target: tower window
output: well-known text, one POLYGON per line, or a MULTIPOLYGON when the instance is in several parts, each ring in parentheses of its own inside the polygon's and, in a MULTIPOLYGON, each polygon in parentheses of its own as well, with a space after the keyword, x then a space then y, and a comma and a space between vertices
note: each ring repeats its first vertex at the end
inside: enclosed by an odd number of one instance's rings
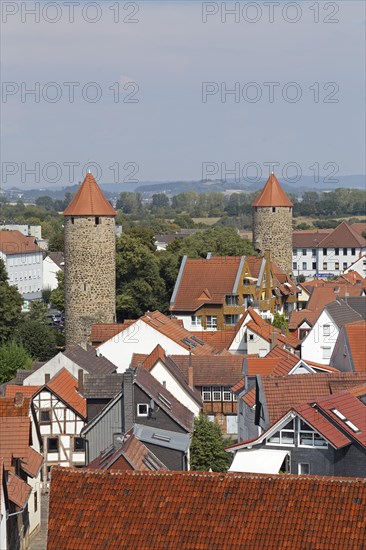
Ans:
POLYGON ((272 207, 272 212, 276 212, 276 208, 274 207, 272 207))
POLYGON ((99 225, 100 221, 100 218, 99 217, 95 217, 95 225, 99 225))
POLYGON ((74 224, 74 217, 71 217, 71 223, 74 224))
POLYGON ((87 285, 88 284, 84 283, 84 291, 88 290, 87 289, 87 285))

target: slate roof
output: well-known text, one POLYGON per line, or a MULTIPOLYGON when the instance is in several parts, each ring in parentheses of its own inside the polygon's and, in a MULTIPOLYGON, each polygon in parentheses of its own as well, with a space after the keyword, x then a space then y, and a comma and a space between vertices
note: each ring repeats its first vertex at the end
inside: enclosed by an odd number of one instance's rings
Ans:
POLYGON ((291 207, 294 205, 283 190, 274 173, 271 173, 264 187, 257 198, 253 203, 252 201, 252 206, 257 207, 291 207))
POLYGON ((348 305, 346 301, 342 300, 332 302, 326 306, 326 309, 329 314, 338 327, 339 329, 346 324, 358 321, 362 321, 361 315, 355 311, 352 307, 348 305))
POLYGON ((363 320, 366 320, 366 296, 361 296, 357 297, 351 296, 349 297, 340 299, 341 301, 345 301, 348 305, 349 306, 361 316, 363 320))
POLYGON ((247 548, 272 550, 296 548, 324 550, 353 550, 363 548, 366 535, 366 479, 346 479, 303 476, 228 474, 201 472, 106 472, 54 467, 52 473, 48 530, 48 550, 59 550, 61 539, 63 550, 88 549, 92 540, 94 550, 129 548, 199 549, 204 550, 236 548, 247 548))
POLYGON ((315 401, 321 397, 325 397, 337 392, 344 391, 351 387, 357 386, 366 381, 366 373, 319 373, 315 375, 305 374, 278 376, 258 376, 258 382, 260 389, 259 400, 264 403, 268 413, 268 419, 269 425, 274 423, 293 407, 299 404, 315 401))
POLYGON ((80 187, 70 203, 63 213, 64 216, 115 216, 116 212, 104 195, 97 183, 92 174, 88 173, 80 187))
POLYGON ((102 452, 101 455, 94 460, 88 465, 88 469, 112 470, 127 469, 146 471, 169 470, 144 444, 144 443, 137 439, 131 430, 126 434, 126 439, 123 443, 122 446, 116 449, 113 447, 102 452), (125 463, 123 468, 117 466, 116 462, 121 458, 124 459, 125 463))
POLYGON ((48 256, 60 269, 64 270, 64 253, 62 252, 56 252, 48 251, 48 250, 43 252, 43 259, 46 259, 48 256))
POLYGON ((84 375, 84 388, 82 392, 85 398, 88 399, 108 398, 112 399, 121 391, 123 384, 123 374, 116 373, 112 374, 107 374, 98 376, 96 375, 84 375))
POLYGON ((67 349, 62 353, 68 358, 74 362, 80 367, 85 370, 90 374, 94 374, 98 375, 109 374, 116 372, 117 367, 107 359, 105 357, 97 355, 95 349, 88 345, 87 350, 78 345, 67 347, 67 349))
POLYGON ((31 237, 23 235, 20 231, 16 230, 12 230, 6 231, 2 230, 4 231, 0 231, 0 249, 5 255, 24 254, 42 252, 42 249, 37 245, 35 237, 31 237))

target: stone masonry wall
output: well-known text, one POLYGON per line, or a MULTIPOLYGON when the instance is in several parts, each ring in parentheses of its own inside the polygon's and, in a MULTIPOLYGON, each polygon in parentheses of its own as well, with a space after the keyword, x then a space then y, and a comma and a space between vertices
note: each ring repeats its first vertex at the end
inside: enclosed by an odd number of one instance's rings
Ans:
POLYGON ((275 262, 279 268, 289 274, 292 272, 292 207, 275 207, 273 212, 273 207, 255 207, 253 218, 253 244, 256 250, 263 254, 266 250, 270 250, 271 254, 271 260, 275 262))
POLYGON ((98 217, 99 224, 96 224, 96 217, 65 217, 64 229, 65 247, 65 327, 66 345, 84 343, 88 340, 92 323, 113 323, 115 319, 115 221, 114 217, 98 217))

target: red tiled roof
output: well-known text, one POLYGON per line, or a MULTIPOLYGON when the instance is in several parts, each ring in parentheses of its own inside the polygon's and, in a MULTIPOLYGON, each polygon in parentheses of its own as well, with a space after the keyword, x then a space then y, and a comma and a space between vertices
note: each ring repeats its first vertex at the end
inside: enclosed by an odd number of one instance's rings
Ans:
POLYGON ((26 457, 22 459, 21 464, 22 462, 22 468, 26 473, 32 477, 37 477, 43 461, 42 455, 35 451, 33 448, 29 447, 28 449, 28 453, 26 457))
POLYGON ((269 420, 269 424, 273 424, 289 410, 293 407, 299 404, 315 401, 321 397, 329 396, 330 394, 346 390, 348 387, 357 386, 366 381, 366 374, 362 373, 319 373, 315 375, 305 374, 281 376, 266 376, 260 377, 264 395, 259 397, 261 401, 266 400, 269 420))
POLYGON ((207 343, 200 344, 194 341, 191 333, 173 319, 171 319, 158 311, 155 311, 151 313, 147 313, 139 319, 148 325, 177 343, 184 348, 191 351, 193 355, 207 355, 216 354, 219 352, 207 343), (191 346, 183 341, 188 338, 191 342, 191 346))
POLYGON ((88 173, 85 178, 79 189, 68 206, 63 213, 64 216, 115 216, 116 212, 106 198, 91 173, 88 173))
POLYGON ((0 250, 7 255, 18 254, 25 254, 37 252, 42 252, 42 249, 36 244, 36 240, 34 237, 30 237, 23 235, 20 231, 16 230, 11 230, 7 231, 3 230, 0 233, 0 250))
POLYGON ((306 403, 293 407, 293 410, 299 414, 303 419, 307 423, 311 426, 337 449, 348 445, 351 443, 350 439, 346 436, 326 418, 319 412, 318 408, 306 403))
POLYGON ((29 449, 30 431, 31 426, 29 414, 30 406, 30 398, 19 398, 19 406, 15 405, 15 398, 2 397, 0 400, 0 456, 3 460, 5 469, 8 470, 12 467, 12 458, 24 458, 28 456, 29 449))
POLYGON ((261 192, 257 198, 252 204, 252 206, 257 207, 290 207, 294 205, 283 190, 275 175, 272 173, 269 177, 264 187, 261 192))
POLYGON ((225 301, 225 296, 232 294, 235 284, 242 258, 238 256, 234 257, 226 256, 214 256, 209 259, 205 259, 201 258, 197 259, 187 258, 185 262, 183 271, 175 299, 170 308, 173 311, 194 311, 205 304, 223 304, 225 301))
POLYGON ((323 283, 323 285, 314 287, 307 304, 307 309, 315 311, 318 310, 322 310, 327 305, 334 301, 339 297, 354 296, 361 296, 363 289, 362 285, 353 285, 334 283, 323 283))
POLYGON ((9 476, 7 486, 8 497, 14 504, 20 508, 23 508, 26 504, 28 500, 32 490, 31 486, 29 485, 19 477, 10 471, 8 474, 9 476))
POLYGON ((362 236, 362 233, 366 231, 366 222, 357 222, 352 224, 351 223, 351 228, 355 231, 360 235, 362 236))
POLYGON ((319 550, 339 550, 363 548, 366 534, 366 522, 364 506, 366 498, 366 479, 344 479, 303 476, 228 474, 201 472, 110 472, 53 467, 52 474, 48 531, 48 550, 59 550, 61 540, 63 550, 90 548, 91 540, 94 550, 129 548, 210 549, 241 548, 275 550, 289 548, 313 548, 319 550))
POLYGON ((227 350, 230 346, 236 334, 236 330, 232 329, 232 330, 203 331, 191 331, 189 335, 198 337, 201 340, 205 342, 214 348, 219 351, 227 350))
POLYGON ((195 386, 216 385, 220 385, 231 386, 237 382, 242 378, 242 366, 244 355, 230 355, 221 356, 192 356, 172 355, 171 357, 174 362, 181 370, 188 380, 188 371, 190 363, 193 369, 193 380, 195 386))
POLYGON ((320 243, 322 247, 366 247, 366 240, 361 236, 346 222, 342 222, 328 235, 323 239, 320 243))
POLYGON ((278 362, 274 369, 272 373, 276 375, 288 374, 294 367, 298 363, 300 359, 297 355, 293 354, 277 345, 266 355, 265 359, 276 359, 278 362))
POLYGON ((295 349, 299 346, 301 342, 294 335, 290 334, 282 334, 280 330, 267 322, 265 325, 259 326, 252 321, 249 321, 246 326, 253 332, 268 342, 272 342, 277 337, 277 341, 281 342, 286 345, 295 349))
POLYGON ((346 324, 345 327, 346 336, 348 341, 350 351, 355 372, 362 372, 366 373, 366 321, 361 321, 359 322, 346 324))
POLYGON ((307 322, 311 328, 314 325, 321 313, 321 310, 315 310, 304 309, 300 310, 294 310, 291 315, 289 322, 289 330, 296 330, 302 323, 307 322))
POLYGON ((361 384, 358 386, 356 386, 347 390, 350 394, 355 396, 357 397, 361 397, 365 395, 366 395, 366 382, 365 384, 361 384))
POLYGON ((357 271, 349 271, 351 272, 344 273, 337 281, 341 282, 343 278, 344 280, 353 285, 361 283, 364 287, 366 283, 366 282, 365 278, 360 275, 357 271))
POLYGON ((34 394, 39 390, 39 386, 29 386, 11 385, 7 385, 5 391, 5 397, 12 398, 14 398, 16 393, 22 393, 24 396, 29 397, 33 397, 34 394))
POLYGON ((91 330, 90 341, 95 345, 103 343, 110 339, 118 334, 126 328, 135 322, 135 320, 127 320, 122 323, 104 324, 93 324, 91 330))
POLYGON ((248 392, 243 395, 242 400, 250 407, 254 407, 254 406, 256 403, 256 388, 254 387, 248 392))
POLYGON ((74 376, 66 369, 62 368, 47 384, 46 386, 66 403, 72 407, 78 414, 84 418, 86 418, 86 401, 77 390, 78 382, 74 376))

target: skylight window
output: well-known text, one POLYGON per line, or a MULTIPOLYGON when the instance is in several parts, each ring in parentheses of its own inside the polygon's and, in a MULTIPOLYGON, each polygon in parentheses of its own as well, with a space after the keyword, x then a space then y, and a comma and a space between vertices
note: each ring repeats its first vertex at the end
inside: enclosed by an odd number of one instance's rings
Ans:
POLYGON ((348 427, 352 429, 352 431, 354 431, 356 433, 360 432, 359 428, 356 427, 350 420, 346 420, 345 423, 348 427))
POLYGON ((168 442, 172 441, 171 440, 171 438, 167 436, 162 435, 157 433, 154 433, 152 436, 152 438, 163 441, 168 442))
POLYGON ((331 409, 332 412, 339 418, 343 421, 347 420, 346 419, 346 415, 345 417, 341 412, 334 408, 335 409, 331 409))

